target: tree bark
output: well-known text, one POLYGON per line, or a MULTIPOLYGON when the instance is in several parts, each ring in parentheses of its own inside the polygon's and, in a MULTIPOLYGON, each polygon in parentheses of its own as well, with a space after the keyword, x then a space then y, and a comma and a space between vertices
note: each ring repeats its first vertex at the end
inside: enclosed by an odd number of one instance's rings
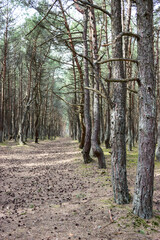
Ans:
POLYGON ((139 118, 139 151, 137 171, 135 190, 133 204, 133 212, 137 215, 142 218, 147 219, 151 218, 153 214, 152 208, 153 204, 153 193, 154 171, 155 144, 155 119, 156 115, 155 88, 154 67, 153 46, 153 0, 137 0, 137 22, 138 32, 140 36, 140 40, 138 42, 138 50, 140 78, 139 97, 139 109, 140 113, 139 118))
POLYGON ((157 33, 156 49, 156 53, 157 57, 155 65, 156 69, 155 70, 156 75, 157 89, 157 141, 156 154, 156 158, 159 162, 160 160, 160 73, 159 66, 160 68, 159 57, 159 36, 160 30, 158 30, 157 33))
MULTIPOLYGON (((90 97, 89 90, 85 88, 84 91, 84 113, 85 131, 85 140, 83 150, 83 155, 84 163, 88 163, 91 162, 91 158, 89 154, 90 153, 91 143, 91 125, 90 106, 90 97)), ((87 33, 88 15, 88 8, 86 8, 83 14, 84 31, 83 32, 83 39, 84 57, 85 55, 88 59, 88 52, 87 33)), ((88 66, 88 62, 85 57, 84 60, 84 87, 89 87, 89 75, 88 66)))
POLYGON ((22 119, 20 119, 19 124, 18 137, 19 141, 19 145, 23 145, 25 144, 24 139, 24 127, 28 111, 29 111, 30 105, 32 101, 30 98, 24 107, 23 116, 22 114, 22 119))
POLYGON ((8 26, 9 22, 8 9, 8 1, 7 3, 7 10, 6 23, 4 37, 4 52, 3 61, 2 68, 3 66, 2 75, 1 87, 1 91, 0 98, 1 96, 0 103, 0 142, 3 142, 4 128, 4 124, 5 108, 5 88, 6 80, 7 64, 7 58, 8 42, 8 26))
MULTIPOLYGON (((111 115, 110 106, 108 103, 107 108, 107 116, 106 123, 105 140, 105 146, 106 148, 110 148, 111 147, 110 145, 111 129, 111 115)), ((108 43, 108 16, 105 14, 103 14, 104 19, 105 23, 105 39, 107 45, 108 43)), ((112 71, 112 67, 111 62, 108 62, 107 65, 109 73, 108 74, 108 78, 111 79, 112 71)), ((111 85, 110 87, 110 82, 107 82, 107 93, 109 97, 110 95, 110 91, 111 85)), ((110 59, 110 57, 109 46, 106 46, 106 54, 108 59, 110 59)), ((106 0, 103 0, 104 7, 106 10, 106 0)))
MULTIPOLYGON (((100 126, 100 121, 99 102, 99 95, 95 92, 94 91, 94 96, 93 115, 93 124, 91 140, 91 144, 94 156, 96 156, 98 159, 99 168, 106 168, 106 164, 104 154, 99 144, 100 126)), ((93 56, 94 75, 95 81, 95 89, 98 90, 99 90, 99 83, 100 73, 99 64, 97 63, 98 57, 98 51, 97 38, 96 23, 94 11, 94 8, 91 7, 90 10, 90 22, 92 34, 92 40, 93 48, 92 46, 93 56)))
MULTIPOLYGON (((114 106, 112 110, 111 121, 111 135, 112 157, 111 155, 112 163, 112 181, 114 196, 114 201, 119 204, 124 204, 129 202, 129 198, 127 182, 126 163, 126 143, 125 136, 126 124, 125 120, 126 106, 126 83, 117 82, 119 83, 114 83, 114 87, 113 98, 114 106)), ((122 32, 121 15, 121 0, 111 0, 112 23, 112 35, 113 41, 117 37, 120 32, 122 32)), ((113 67, 112 69, 114 78, 118 78, 123 79, 124 77, 124 69, 123 62, 118 61, 113 63, 113 67)), ((123 58, 122 47, 122 40, 121 38, 116 41, 115 45, 112 50, 113 52, 113 58, 123 58)))
MULTIPOLYGON (((132 151, 132 145, 133 141, 132 136, 132 94, 134 93, 129 92, 128 112, 128 150, 131 151, 132 151)), ((128 0, 128 5, 126 21, 125 28, 125 32, 129 32, 130 28, 131 14, 131 0, 128 0)), ((125 36, 125 56, 123 57, 127 58, 131 58, 131 50, 129 38, 128 36, 125 36)), ((127 78, 131 78, 132 76, 131 71, 132 67, 132 63, 130 62, 126 62, 125 65, 125 77, 127 78)), ((130 82, 129 85, 130 88, 132 88, 132 82, 130 82)))
POLYGON ((77 79, 76 74, 75 63, 74 58, 72 58, 73 70, 74 84, 74 91, 75 89, 74 98, 74 105, 75 103, 74 112, 75 112, 74 119, 74 140, 77 140, 78 136, 77 128, 78 120, 78 113, 76 111, 77 97, 77 91, 76 93, 77 89, 77 79))

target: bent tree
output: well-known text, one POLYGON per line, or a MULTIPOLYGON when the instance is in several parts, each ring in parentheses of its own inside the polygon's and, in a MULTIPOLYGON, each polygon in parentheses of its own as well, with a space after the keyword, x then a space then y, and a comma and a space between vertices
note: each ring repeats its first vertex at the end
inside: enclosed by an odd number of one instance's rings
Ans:
POLYGON ((83 52, 84 56, 83 60, 84 68, 84 114, 85 132, 85 136, 83 150, 83 155, 84 163, 88 163, 92 161, 91 156, 90 158, 91 140, 91 124, 90 105, 90 96, 89 89, 86 88, 89 87, 89 76, 88 57, 88 39, 87 35, 88 25, 88 7, 83 7, 83 8, 78 4, 76 0, 75 1, 75 6, 77 10, 78 11, 83 14, 83 33, 82 37, 83 41, 83 52))
MULTIPOLYGON (((91 140, 91 144, 94 156, 96 156, 98 159, 99 168, 106 168, 105 156, 104 155, 102 148, 101 148, 99 143, 100 125, 100 109, 99 111, 100 106, 99 101, 99 97, 97 93, 95 91, 94 94, 93 113, 93 126, 91 140)), ((98 62, 97 64, 98 56, 98 45, 97 34, 96 21, 94 9, 95 8, 91 7, 89 13, 90 25, 91 29, 92 45, 93 63, 94 81, 94 85, 95 89, 99 91, 100 75, 100 68, 98 62)), ((93 2, 91 1, 90 1, 91 3, 93 2)))
POLYGON ((137 22, 138 32, 140 36, 140 40, 138 42, 139 71, 140 84, 139 91, 139 151, 136 182, 133 204, 133 212, 140 217, 147 219, 152 217, 153 188, 154 172, 155 143, 155 119, 156 113, 155 108, 155 85, 154 70, 153 47, 153 1, 149 0, 137 0, 137 22))

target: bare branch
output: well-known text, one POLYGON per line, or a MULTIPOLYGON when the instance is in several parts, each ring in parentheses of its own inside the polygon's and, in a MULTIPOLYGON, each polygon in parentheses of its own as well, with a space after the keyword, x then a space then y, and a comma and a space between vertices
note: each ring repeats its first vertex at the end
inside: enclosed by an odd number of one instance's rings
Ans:
POLYGON ((104 79, 105 82, 126 82, 135 81, 140 82, 140 79, 138 78, 128 78, 124 79, 104 79))
POLYGON ((95 92, 104 98, 107 99, 105 95, 104 95, 99 91, 96 89, 89 87, 84 87, 84 88, 92 91, 95 92))
POLYGON ((138 40, 140 40, 140 36, 141 35, 130 32, 121 32, 116 38, 113 42, 101 45, 105 47, 107 46, 114 45, 118 39, 122 37, 123 36, 128 36, 136 38, 138 40))
POLYGON ((102 8, 97 5, 93 4, 88 1, 84 0, 79 0, 75 1, 75 0, 73 1, 81 5, 86 6, 92 7, 96 9, 101 11, 107 15, 111 18, 111 13, 106 10, 102 8), (81 3, 78 3, 79 2, 81 3))
MULTIPOLYGON (((66 88, 70 86, 73 86, 74 83, 70 83, 70 84, 65 85, 58 89, 61 90, 64 88, 66 88)), ((76 83, 79 83, 81 81, 76 81, 76 83)))
POLYGON ((110 105, 111 108, 113 108, 114 104, 111 99, 109 95, 108 95, 106 90, 102 82, 100 81, 101 86, 103 91, 104 91, 105 95, 104 95, 98 90, 90 87, 86 87, 84 88, 92 91, 95 92, 107 100, 109 105, 110 105))
POLYGON ((135 33, 129 32, 122 32, 118 35, 118 39, 119 38, 123 36, 127 36, 135 38, 138 40, 140 40, 140 35, 135 33))
POLYGON ((127 61, 135 63, 138 65, 139 61, 138 63, 138 60, 131 59, 125 58, 111 58, 113 59, 108 59, 97 63, 102 64, 109 62, 118 61, 127 61))
POLYGON ((79 107, 83 106, 83 104, 73 104, 67 101, 54 92, 52 93, 58 98, 64 102, 68 105, 69 105, 73 107, 73 106, 76 107, 74 106, 79 107))

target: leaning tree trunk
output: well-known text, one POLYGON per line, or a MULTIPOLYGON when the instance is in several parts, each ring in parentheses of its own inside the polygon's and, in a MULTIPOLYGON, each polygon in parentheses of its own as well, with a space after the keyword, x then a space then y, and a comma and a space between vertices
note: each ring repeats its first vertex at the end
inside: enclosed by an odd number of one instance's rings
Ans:
MULTIPOLYGON (((106 164, 104 154, 99 144, 100 126, 100 120, 99 101, 99 97, 97 93, 95 92, 94 92, 93 119, 93 126, 91 140, 91 144, 93 152, 93 156, 94 154, 98 159, 99 168, 106 168, 106 164)), ((94 10, 91 6, 90 11, 90 22, 92 34, 92 43, 93 59, 95 84, 95 89, 98 90, 99 90, 99 86, 100 74, 99 64, 97 64, 98 56, 98 50, 97 37, 96 24, 94 10)))
POLYGON ((137 22, 138 32, 140 36, 140 40, 138 42, 139 69, 140 86, 139 91, 139 108, 140 112, 139 119, 139 151, 136 182, 133 204, 133 212, 140 217, 147 219, 151 218, 153 214, 152 210, 153 200, 153 193, 154 171, 155 145, 155 119, 156 113, 155 108, 155 87, 154 68, 153 45, 153 1, 149 0, 137 0, 137 22))
MULTIPOLYGON (((125 121, 126 103, 126 84, 119 82, 114 85, 113 98, 114 106, 112 110, 111 123, 111 134, 112 156, 111 155, 112 163, 112 181, 114 196, 114 201, 119 204, 124 204, 129 202, 129 198, 127 182, 126 165, 126 148, 125 133, 126 125, 125 121)), ((122 32, 121 15, 121 0, 111 0, 112 22, 112 34, 113 42, 118 34, 122 32)), ((124 79, 124 73, 123 62, 118 61, 113 64, 113 78, 124 79)), ((122 39, 118 39, 113 47, 113 58, 123 58, 122 47, 122 39)))

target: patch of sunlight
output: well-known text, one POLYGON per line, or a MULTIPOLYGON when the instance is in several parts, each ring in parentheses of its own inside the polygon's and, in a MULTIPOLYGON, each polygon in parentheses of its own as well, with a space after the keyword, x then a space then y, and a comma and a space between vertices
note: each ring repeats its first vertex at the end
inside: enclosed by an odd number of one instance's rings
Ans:
POLYGON ((73 140, 70 142, 75 143, 79 143, 79 141, 77 140, 73 140))
MULTIPOLYGON (((43 162, 29 163, 20 164, 17 166, 21 167, 34 167, 49 166, 53 166, 58 164, 62 164, 71 162, 75 162, 75 158, 71 158, 67 159, 61 160, 54 161, 54 160, 51 162, 46 162, 48 161, 43 162)), ((0 163, 0 167, 9 168, 15 167, 14 166, 14 165, 13 165, 2 163, 1 165, 0 163)), ((16 166, 18 165, 15 165, 16 166)))
MULTIPOLYGON (((79 154, 81 152, 79 151, 73 151, 71 152, 63 152, 64 153, 66 154, 64 155, 75 154, 79 154)), ((63 153, 61 152, 59 153, 53 153, 56 154, 61 154, 63 153)))
MULTIPOLYGON (((81 153, 79 151, 71 152, 64 152, 60 151, 62 152, 57 152, 59 153, 55 152, 56 153, 52 152, 52 153, 54 156, 59 155, 63 154, 62 153, 66 155, 68 155, 75 154, 73 155, 81 153)), ((50 153, 40 153, 36 154, 37 156, 36 155, 37 158, 46 157, 44 156, 48 157, 50 153)))
POLYGON ((134 151, 127 151, 127 155, 135 157, 138 156, 138 150, 136 151, 132 152, 134 151))
MULTIPOLYGON (((17 160, 21 160, 25 159, 26 161, 26 157, 21 155, 22 154, 16 155, 16 157, 12 156, 14 155, 2 155, 1 154, 0 159, 7 160, 12 160, 16 161, 17 160)), ((28 158, 32 157, 32 155, 27 155, 27 159, 28 158)))
POLYGON ((38 166, 36 167, 41 166, 52 166, 57 164, 61 164, 75 161, 75 158, 68 158, 70 159, 59 160, 51 162, 46 162, 48 161, 44 162, 39 163, 41 162, 31 163, 21 164, 21 166, 29 167, 38 166))
MULTIPOLYGON (((27 156, 25 157, 20 154, 18 154, 18 156, 17 154, 15 158, 13 155, 6 155, 8 156, 4 155, 0 155, 0 159, 15 160, 13 161, 19 160, 23 160, 30 159, 33 155, 29 154, 25 155, 27 156)), ((34 154, 34 156, 36 159, 41 159, 43 157, 48 157, 49 155, 49 153, 36 153, 38 154, 34 154)), ((70 154, 74 155, 76 154, 76 155, 80 153, 81 152, 75 151, 77 152, 63 152, 64 153, 63 154, 67 155, 72 155, 70 154)), ((62 152, 59 153, 52 153, 54 156, 59 155, 61 155, 62 154, 62 152)))
POLYGON ((9 164, 2 163, 1 165, 0 163, 0 167, 7 168, 11 167, 10 166, 9 164))
POLYGON ((13 148, 19 147, 17 148, 22 147, 27 148, 32 147, 26 144, 18 144, 10 147, 13 148))

